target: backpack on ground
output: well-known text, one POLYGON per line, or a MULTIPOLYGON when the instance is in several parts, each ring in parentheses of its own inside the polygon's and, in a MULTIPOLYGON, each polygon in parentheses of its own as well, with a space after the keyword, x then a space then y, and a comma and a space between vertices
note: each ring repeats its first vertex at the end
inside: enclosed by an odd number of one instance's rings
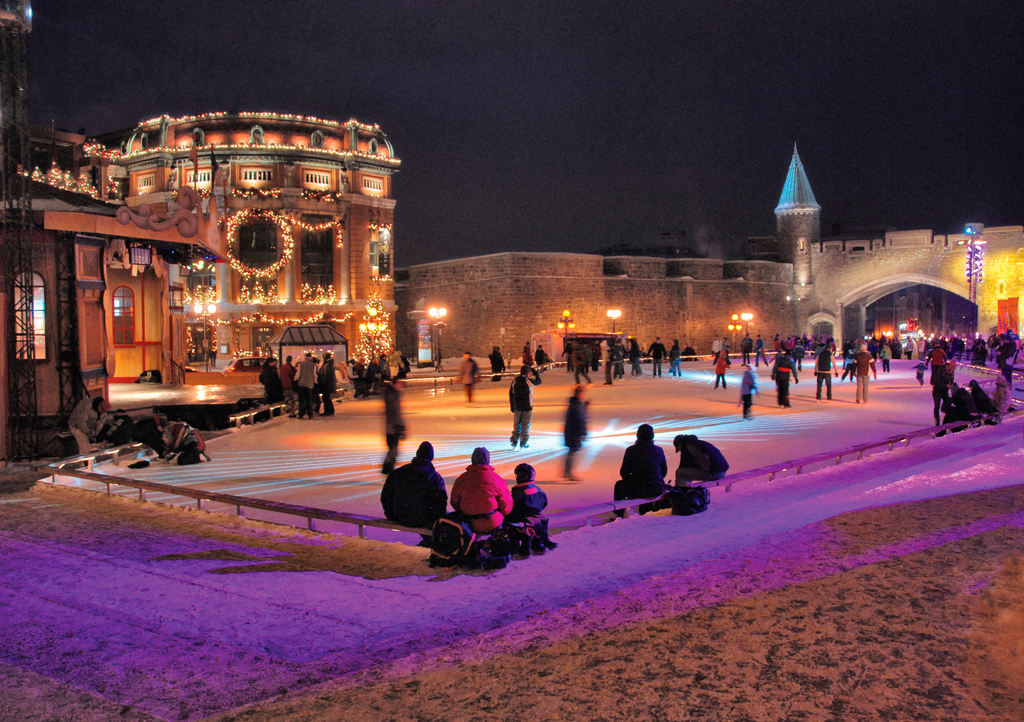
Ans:
POLYGON ((431 567, 453 567, 466 560, 472 550, 476 537, 462 515, 456 511, 436 520, 432 529, 431 550, 429 561, 431 567))
POLYGON ((707 488, 699 486, 679 487, 668 489, 668 496, 671 506, 673 515, 691 515, 706 511, 710 501, 710 494, 707 488))

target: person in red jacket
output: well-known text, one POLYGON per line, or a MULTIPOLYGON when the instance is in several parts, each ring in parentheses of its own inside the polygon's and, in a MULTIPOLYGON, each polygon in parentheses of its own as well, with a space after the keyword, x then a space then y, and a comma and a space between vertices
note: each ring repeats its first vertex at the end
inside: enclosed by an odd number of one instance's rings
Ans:
POLYGON ((718 356, 715 367, 716 374, 715 389, 717 389, 720 381, 723 389, 727 388, 726 379, 725 374, 728 366, 731 366, 731 362, 729 358, 727 349, 723 349, 718 356))
POLYGON ((490 533, 501 526, 505 517, 513 508, 513 502, 508 485, 504 479, 497 474, 489 463, 490 459, 488 449, 479 446, 472 453, 471 464, 455 481, 452 488, 450 501, 453 509, 464 514, 474 532, 480 534, 490 533))
POLYGON ((280 368, 280 377, 286 405, 286 412, 289 417, 295 418, 297 407, 297 396, 295 380, 296 370, 292 363, 292 356, 288 355, 286 359, 286 363, 280 368))

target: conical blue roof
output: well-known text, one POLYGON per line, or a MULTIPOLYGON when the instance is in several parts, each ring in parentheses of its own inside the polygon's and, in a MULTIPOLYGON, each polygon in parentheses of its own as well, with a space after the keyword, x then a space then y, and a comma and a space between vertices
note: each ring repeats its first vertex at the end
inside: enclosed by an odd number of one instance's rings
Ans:
POLYGON ((789 210, 821 210, 816 201, 798 154, 795 143, 794 152, 779 204, 775 210, 776 213, 789 210))

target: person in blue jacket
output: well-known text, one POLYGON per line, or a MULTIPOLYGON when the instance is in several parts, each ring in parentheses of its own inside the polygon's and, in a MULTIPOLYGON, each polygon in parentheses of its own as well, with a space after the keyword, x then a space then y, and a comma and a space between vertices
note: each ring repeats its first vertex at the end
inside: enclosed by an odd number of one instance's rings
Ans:
POLYGON ((431 528, 436 520, 447 513, 448 496, 444 480, 433 467, 434 450, 429 442, 424 441, 419 446, 415 456, 410 463, 397 468, 389 474, 384 484, 381 495, 381 503, 386 518, 407 527, 431 528))
POLYGON ((677 435, 673 441, 674 447, 680 454, 680 464, 676 471, 676 486, 688 486, 691 481, 708 481, 722 479, 730 466, 718 448, 708 442, 700 440, 696 435, 677 435))

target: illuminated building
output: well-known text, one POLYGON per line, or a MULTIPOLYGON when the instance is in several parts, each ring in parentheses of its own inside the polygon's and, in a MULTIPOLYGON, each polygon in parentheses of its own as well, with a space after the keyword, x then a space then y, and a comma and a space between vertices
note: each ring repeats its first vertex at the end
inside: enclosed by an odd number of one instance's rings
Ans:
MULTIPOLYGON (((352 120, 342 123, 303 116, 268 113, 214 113, 176 118, 164 116, 140 123, 136 128, 95 138, 124 174, 123 193, 129 210, 146 204, 155 216, 165 218, 175 210, 178 188, 191 185, 204 199, 214 196, 222 218, 223 254, 197 253, 171 268, 170 288, 180 290, 195 359, 208 343, 206 328, 216 328, 215 349, 220 357, 266 350, 268 339, 285 325, 309 321, 332 323, 355 349, 368 304, 379 298, 385 309, 393 312, 392 264, 393 250, 393 218, 392 177, 401 165, 381 128, 352 120), (187 316, 191 302, 217 305, 209 320, 187 316)), ((110 183, 100 193, 118 192, 110 183)))

